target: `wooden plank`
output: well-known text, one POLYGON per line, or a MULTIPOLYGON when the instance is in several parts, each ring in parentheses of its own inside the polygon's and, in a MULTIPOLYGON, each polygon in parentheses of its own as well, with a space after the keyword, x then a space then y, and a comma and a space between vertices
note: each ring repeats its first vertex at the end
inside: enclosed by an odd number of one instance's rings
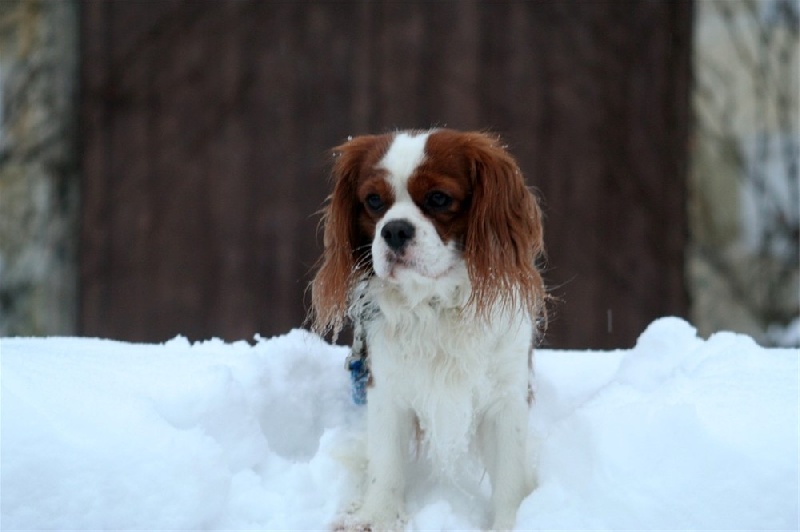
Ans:
POLYGON ((100 1, 82 3, 81 16, 81 43, 82 57, 81 66, 80 117, 82 184, 80 263, 80 297, 78 328, 85 335, 101 335, 107 332, 102 327, 105 311, 108 305, 108 286, 104 275, 109 262, 108 243, 110 236, 110 227, 108 223, 108 157, 107 132, 110 113, 105 98, 105 89, 108 84, 109 41, 110 34, 106 25, 110 4, 100 1))

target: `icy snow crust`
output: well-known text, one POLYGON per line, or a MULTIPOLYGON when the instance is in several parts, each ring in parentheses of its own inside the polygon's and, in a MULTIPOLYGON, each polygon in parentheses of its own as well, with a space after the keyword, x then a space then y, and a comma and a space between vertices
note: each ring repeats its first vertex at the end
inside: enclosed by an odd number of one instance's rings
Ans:
MULTIPOLYGON (((325 529, 359 493, 363 466, 364 408, 352 404, 344 361, 347 350, 326 344, 308 332, 297 330, 279 338, 259 339, 255 345, 214 341, 191 344, 181 337, 161 345, 138 345, 90 339, 3 339, 0 343, 2 396, 0 461, 2 525, 4 529, 325 529)), ((540 486, 522 502, 517 521, 518 529, 798 529, 798 349, 762 349, 748 337, 721 332, 704 342, 687 323, 670 317, 653 322, 630 351, 537 351, 536 403, 530 415, 530 430, 540 486)), ((469 491, 428 476, 422 461, 411 466, 414 479, 407 495, 410 530, 479 528, 487 525, 488 485, 469 491)))

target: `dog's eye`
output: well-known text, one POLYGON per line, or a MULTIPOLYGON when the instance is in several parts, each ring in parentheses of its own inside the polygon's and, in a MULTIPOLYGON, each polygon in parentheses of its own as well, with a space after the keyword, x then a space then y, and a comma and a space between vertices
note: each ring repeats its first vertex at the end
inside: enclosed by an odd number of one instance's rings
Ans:
POLYGON ((432 212, 442 212, 448 209, 453 204, 453 198, 445 193, 440 191, 432 191, 426 196, 424 204, 425 208, 432 212))
POLYGON ((365 204, 367 208, 373 211, 378 212, 382 211, 385 207, 385 203, 378 194, 368 194, 365 199, 365 204))

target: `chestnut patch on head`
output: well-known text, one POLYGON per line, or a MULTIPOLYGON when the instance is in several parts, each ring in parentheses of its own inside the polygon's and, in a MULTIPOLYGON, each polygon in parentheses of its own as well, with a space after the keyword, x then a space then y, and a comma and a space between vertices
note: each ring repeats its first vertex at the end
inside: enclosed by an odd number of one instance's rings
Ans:
POLYGON ((361 208, 358 219, 360 230, 369 238, 374 237, 376 224, 394 202, 394 192, 387 180, 385 171, 373 169, 359 180, 356 196, 361 208))
POLYGON ((464 153, 460 150, 459 146, 443 143, 437 132, 431 135, 426 146, 426 159, 409 180, 408 190, 417 207, 432 221, 440 238, 445 242, 454 241, 461 245, 465 235, 472 191, 470 184, 469 165, 464 153))

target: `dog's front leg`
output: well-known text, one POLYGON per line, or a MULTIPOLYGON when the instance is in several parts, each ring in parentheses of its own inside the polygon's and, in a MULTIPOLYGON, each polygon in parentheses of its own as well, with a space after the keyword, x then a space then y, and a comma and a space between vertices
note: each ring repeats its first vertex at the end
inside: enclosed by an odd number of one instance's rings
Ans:
POLYGON ((377 392, 374 388, 369 390, 367 409, 368 424, 367 437, 368 472, 366 494, 363 504, 357 513, 358 520, 370 525, 372 529, 391 529, 401 527, 405 518, 403 501, 405 485, 404 471, 408 452, 413 419, 409 410, 399 407, 389 394, 377 392))
POLYGON ((489 473, 492 486, 493 530, 508 530, 514 527, 517 511, 521 502, 529 491, 527 469, 529 465, 526 454, 527 426, 528 407, 526 401, 523 397, 505 400, 501 407, 496 409, 484 419, 481 428, 481 437, 485 464, 489 473))

